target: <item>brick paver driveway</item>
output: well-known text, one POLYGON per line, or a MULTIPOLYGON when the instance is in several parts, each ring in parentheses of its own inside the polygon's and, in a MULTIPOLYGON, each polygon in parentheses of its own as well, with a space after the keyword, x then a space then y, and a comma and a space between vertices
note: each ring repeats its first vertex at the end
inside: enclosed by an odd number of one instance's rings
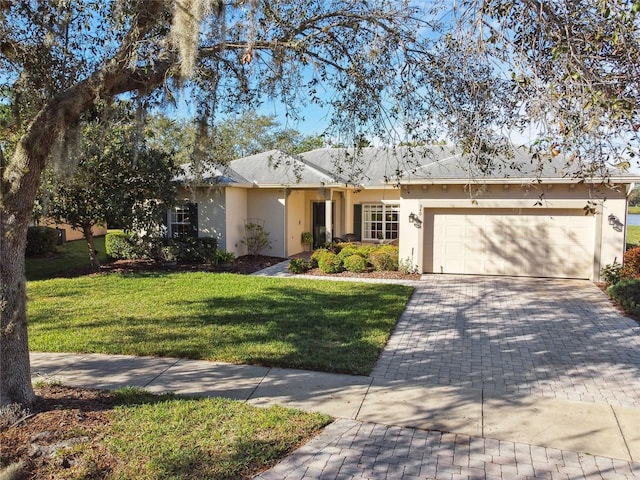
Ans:
POLYGON ((637 322, 620 314, 598 288, 589 281, 439 275, 424 276, 402 317, 372 375, 377 378, 418 381, 430 385, 447 385, 481 388, 488 392, 549 396, 586 402, 606 403, 617 406, 640 407, 640 327, 637 322))
MULTIPOLYGON (((547 396, 582 402, 608 403, 613 408, 625 407, 640 408, 640 326, 634 321, 621 315, 594 284, 586 281, 438 275, 423 276, 371 376, 401 386, 405 383, 433 386, 472 387, 503 398, 547 396)), ((640 479, 640 463, 578 452, 494 438, 488 438, 339 419, 312 441, 272 469, 257 477, 261 480, 356 479, 412 480, 423 479, 508 480, 549 479, 640 479)), ((637 428, 627 425, 630 437, 637 440, 637 428)))

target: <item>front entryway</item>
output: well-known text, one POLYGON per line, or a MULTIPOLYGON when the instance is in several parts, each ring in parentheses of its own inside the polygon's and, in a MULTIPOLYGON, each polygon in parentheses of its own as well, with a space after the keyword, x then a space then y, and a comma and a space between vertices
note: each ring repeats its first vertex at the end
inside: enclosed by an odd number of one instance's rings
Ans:
MULTIPOLYGON (((313 228, 313 247, 318 248, 331 239, 327 238, 326 217, 326 202, 313 202, 312 208, 313 228)), ((335 218, 335 205, 332 203, 333 210, 332 219, 335 218)), ((333 232, 333 225, 331 225, 330 232, 333 232)))

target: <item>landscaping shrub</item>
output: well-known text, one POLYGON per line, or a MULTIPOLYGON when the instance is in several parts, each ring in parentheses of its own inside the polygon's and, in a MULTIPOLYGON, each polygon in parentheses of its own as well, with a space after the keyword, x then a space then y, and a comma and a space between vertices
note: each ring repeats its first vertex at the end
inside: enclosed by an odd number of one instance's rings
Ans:
POLYGON ((107 256, 113 259, 138 260, 141 259, 157 259, 161 257, 161 248, 167 244, 167 239, 155 237, 142 237, 131 233, 116 232, 112 233, 108 233, 105 238, 105 249, 107 256))
POLYGON ((30 256, 44 255, 48 254, 55 253, 59 235, 58 230, 53 228, 41 226, 34 226, 32 227, 28 227, 27 234, 27 241, 25 255, 30 256))
POLYGON ((327 245, 330 250, 335 253, 338 254, 345 248, 352 246, 352 244, 347 242, 331 242, 331 243, 327 245))
POLYGON ((365 272, 367 267, 367 261, 361 256, 357 254, 353 254, 345 258, 343 262, 343 265, 346 270, 350 272, 359 273, 365 272))
POLYGON ((363 245, 357 246, 357 254, 368 260, 371 253, 375 251, 381 247, 374 245, 369 245, 365 244, 363 245))
POLYGON ((178 248, 178 261, 185 263, 211 263, 216 261, 217 255, 217 239, 210 237, 187 237, 174 241, 178 248))
POLYGON ((271 248, 271 241, 269 238, 270 232, 266 231, 263 226, 257 223, 250 222, 245 224, 245 236, 240 242, 247 246, 248 253, 253 256, 258 256, 264 250, 271 248))
POLYGON ((133 250, 134 250, 135 246, 128 234, 121 232, 117 232, 113 233, 107 233, 105 237, 105 249, 107 256, 113 259, 131 259, 133 250))
MULTIPOLYGON (((363 255, 360 255, 359 250, 357 246, 352 244, 341 244, 342 246, 341 250, 337 253, 343 263, 345 259, 353 255, 356 255, 361 256, 363 255)), ((363 256, 363 259, 367 257, 363 256)))
POLYGON ((369 256, 369 261, 377 271, 393 271, 398 270, 398 261, 399 255, 397 246, 389 245, 384 245, 371 252, 369 256))
POLYGON ((637 278, 633 279, 624 279, 614 285, 612 285, 607 288, 607 292, 627 313, 635 315, 640 315, 640 279, 637 278))
POLYGON ((318 268, 320 258, 327 253, 329 253, 329 249, 319 248, 313 252, 310 258, 310 264, 311 268, 318 268))
POLYGON ((215 255, 215 259, 213 259, 213 263, 217 265, 229 264, 235 262, 235 253, 222 250, 217 250, 215 255))
POLYGON ((600 272, 602 277, 606 284, 608 286, 616 284, 620 281, 622 277, 623 265, 618 263, 614 261, 614 264, 609 264, 602 268, 600 272))
POLYGON ((167 264, 174 264, 177 262, 179 255, 179 249, 177 245, 171 243, 161 247, 159 251, 159 255, 161 260, 167 264))
POLYGON ((339 273, 342 269, 342 263, 339 257, 335 253, 331 252, 326 252, 319 258, 318 262, 318 266, 323 273, 329 273, 327 274, 335 273, 339 273))
POLYGON ((622 278, 627 279, 640 278, 640 247, 635 247, 628 250, 624 253, 624 259, 622 273, 622 278))
POLYGON ((310 268, 310 264, 305 259, 301 258, 294 257, 290 261, 288 268, 288 272, 295 274, 299 274, 307 272, 310 268))
POLYGON ((399 264, 398 269, 401 273, 406 274, 415 274, 419 273, 418 267, 412 264, 410 258, 404 258, 406 259, 399 260, 399 264))

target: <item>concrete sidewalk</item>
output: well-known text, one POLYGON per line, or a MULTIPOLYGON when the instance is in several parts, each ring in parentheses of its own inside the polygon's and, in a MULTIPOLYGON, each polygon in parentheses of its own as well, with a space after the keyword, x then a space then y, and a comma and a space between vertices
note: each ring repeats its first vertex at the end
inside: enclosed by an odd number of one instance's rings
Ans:
MULTIPOLYGON (((483 394, 481 389, 427 386, 409 382, 389 381, 368 377, 177 359, 88 354, 33 353, 31 355, 34 380, 57 380, 66 385, 111 389, 127 386, 138 386, 157 393, 164 392, 233 398, 261 406, 276 404, 327 413, 342 420, 322 434, 320 439, 285 461, 286 467, 280 466, 276 471, 281 473, 284 467, 301 473, 299 456, 317 444, 329 445, 346 441, 342 438, 366 431, 369 441, 375 431, 374 443, 381 456, 387 456, 400 447, 395 441, 389 444, 390 451, 383 451, 381 440, 390 441, 387 433, 408 430, 412 442, 419 437, 421 442, 438 437, 439 454, 430 460, 441 463, 443 455, 442 442, 449 441, 454 449, 445 455, 455 459, 459 441, 465 444, 481 442, 483 446, 475 461, 482 459, 484 473, 491 472, 496 460, 503 478, 516 478, 520 471, 501 467, 508 464, 517 467, 518 449, 538 453, 536 462, 567 467, 564 458, 569 456, 577 462, 572 471, 600 471, 603 464, 614 472, 624 471, 626 476, 607 476, 603 478, 640 478, 640 444, 640 410, 594 403, 574 402, 560 399, 526 396, 505 398, 483 394), (489 455, 485 452, 491 450, 487 445, 494 445, 499 455, 489 455), (503 452, 505 448, 513 453, 512 458, 503 452)), ((347 455, 341 461, 354 455, 352 441, 348 451, 324 448, 313 455, 347 455)), ((334 478, 326 472, 319 476, 302 476, 298 478, 334 478)), ((467 449, 464 465, 472 463, 471 450, 467 449)), ((413 478, 451 478, 418 474, 413 478)), ((275 473, 262 478, 286 478, 275 473)), ((521 477, 544 478, 532 475, 521 477)), ((571 476, 558 478, 584 478, 571 476)), ((380 461, 371 459, 374 465, 380 461)))

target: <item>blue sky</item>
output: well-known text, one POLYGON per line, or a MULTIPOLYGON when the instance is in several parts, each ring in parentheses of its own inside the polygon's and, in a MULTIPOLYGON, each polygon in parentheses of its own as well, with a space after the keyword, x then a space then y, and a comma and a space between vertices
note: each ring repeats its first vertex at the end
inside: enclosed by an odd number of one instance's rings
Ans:
MULTIPOLYGON (((328 106, 322 107, 316 104, 309 104, 299 108, 301 119, 293 119, 286 116, 286 107, 279 102, 271 99, 265 98, 260 106, 256 110, 258 114, 272 116, 280 123, 281 128, 290 128, 296 130, 305 135, 319 135, 323 133, 329 125, 331 112, 328 106)), ((536 137, 536 129, 533 127, 527 132, 510 131, 509 135, 512 141, 516 145, 527 145, 532 144, 536 137)), ((188 97, 188 91, 183 91, 179 100, 179 106, 175 113, 178 116, 189 118, 193 117, 195 110, 190 104, 188 97)), ((640 175, 640 167, 637 160, 631 162, 631 168, 629 173, 640 175)), ((329 98, 332 92, 325 92, 325 98, 329 98)), ((375 145, 375 139, 372 139, 375 145)))

